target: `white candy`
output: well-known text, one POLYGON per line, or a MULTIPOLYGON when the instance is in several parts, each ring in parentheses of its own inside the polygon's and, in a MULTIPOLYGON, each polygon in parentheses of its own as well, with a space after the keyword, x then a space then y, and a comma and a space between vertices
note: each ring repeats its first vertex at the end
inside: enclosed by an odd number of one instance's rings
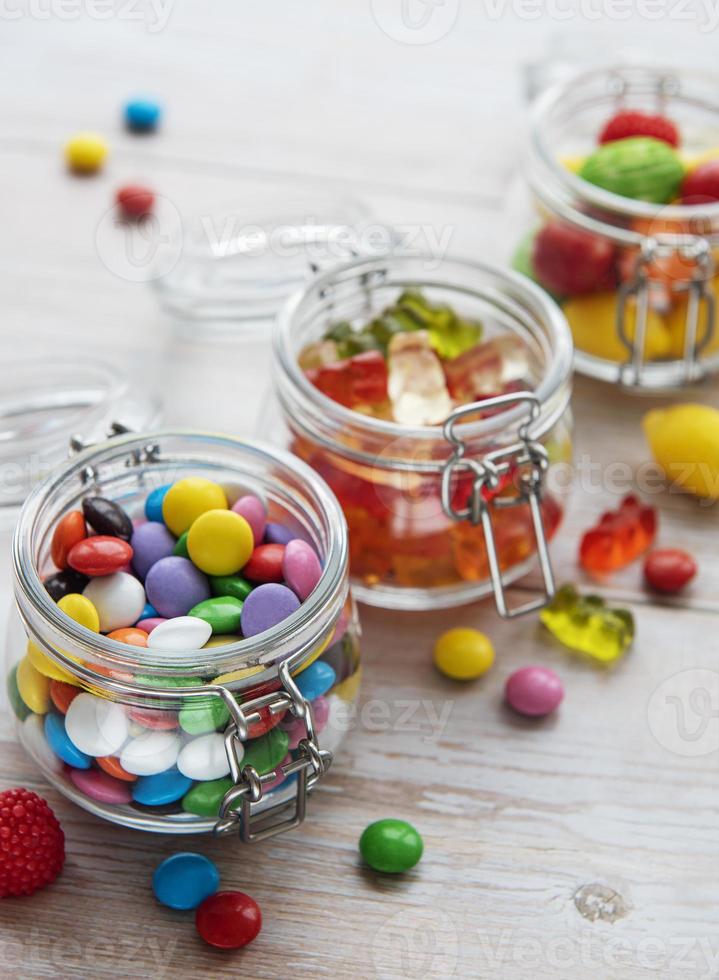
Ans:
POLYGON ((158 774, 174 766, 177 760, 181 745, 181 738, 173 732, 150 730, 139 736, 130 740, 125 746, 120 756, 120 762, 123 768, 129 773, 140 776, 148 776, 158 774))
POLYGON ((212 634, 212 627, 204 620, 191 616, 182 616, 167 620, 154 628, 148 636, 148 648, 164 651, 180 652, 202 648, 212 634))
POLYGON ((121 706, 88 693, 81 693, 74 698, 69 707, 65 719, 66 733, 75 746, 81 751, 91 756, 100 757, 114 754, 122 747, 128 737, 128 725, 127 718, 121 706))
POLYGON ((194 739, 185 745, 181 751, 177 760, 177 767, 182 774, 191 779, 204 781, 217 779, 226 776, 230 773, 230 766, 224 744, 224 736, 219 733, 210 733, 194 739))
POLYGON ((146 603, 144 587, 135 577, 125 572, 117 572, 110 575, 93 578, 84 590, 83 595, 92 602, 98 612, 101 632, 106 633, 118 629, 133 626, 139 619, 146 603))
POLYGON ((44 717, 36 714, 30 714, 23 723, 20 738, 22 743, 27 751, 34 757, 41 767, 49 770, 54 773, 60 773, 63 768, 63 762, 50 747, 46 739, 44 731, 44 717))

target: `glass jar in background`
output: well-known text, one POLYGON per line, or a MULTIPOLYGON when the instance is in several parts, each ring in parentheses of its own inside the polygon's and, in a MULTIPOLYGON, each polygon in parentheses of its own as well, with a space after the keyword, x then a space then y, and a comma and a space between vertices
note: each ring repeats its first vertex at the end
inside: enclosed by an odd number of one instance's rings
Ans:
POLYGON ((719 332, 714 321, 719 279, 715 278, 715 259, 719 241, 719 202, 688 197, 694 204, 676 202, 685 184, 678 180, 701 162, 719 155, 719 116, 718 79, 709 75, 644 67, 616 67, 587 72, 548 90, 537 100, 532 117, 526 167, 528 191, 510 201, 504 222, 511 239, 512 266, 542 284, 561 304, 574 336, 576 369, 589 376, 639 389, 669 389, 699 380, 719 369, 719 332), (666 204, 621 195, 578 176, 588 157, 596 151, 603 126, 621 109, 668 117, 678 128, 682 142, 676 151, 661 140, 652 140, 659 155, 648 158, 642 168, 640 192, 647 198, 671 185, 666 204))
MULTIPOLYGON (((559 528, 571 471, 571 420, 568 412, 572 347, 568 328, 558 308, 545 293, 523 277, 469 261, 397 254, 374 260, 359 259, 315 278, 282 312, 275 335, 275 382, 288 445, 325 479, 340 501, 349 525, 352 584, 357 599, 376 605, 399 609, 431 609, 471 602, 493 591, 503 616, 533 608, 547 600, 545 595, 520 610, 507 610, 503 585, 524 575, 538 552, 547 595, 554 590, 546 544, 559 528), (501 374, 506 356, 521 361, 522 385, 497 397, 454 408, 445 424, 410 426, 349 408, 326 396, 308 378, 297 359, 339 322, 361 328, 409 290, 419 291, 426 300, 481 322, 491 359, 497 356, 501 374)), ((277 420, 267 417, 264 431, 278 437, 277 420)))
POLYGON ((48 780, 82 807, 113 822, 141 829, 174 833, 239 831, 244 840, 260 839, 297 825, 304 817, 307 792, 325 772, 347 726, 336 719, 356 697, 360 677, 357 617, 348 590, 346 525, 337 501, 311 469, 287 454, 226 437, 189 432, 164 432, 150 435, 124 435, 85 450, 33 490, 23 508, 15 533, 13 550, 16 604, 6 636, 7 684, 21 742, 48 780), (134 646, 91 631, 68 617, 53 601, 42 582, 55 571, 49 554, 54 527, 63 515, 78 508, 85 496, 98 494, 115 501, 139 522, 149 491, 186 476, 203 476, 223 486, 229 502, 247 492, 263 498, 271 517, 314 546, 324 566, 319 584, 294 613, 273 628, 250 638, 214 637, 201 649, 167 652, 134 646))

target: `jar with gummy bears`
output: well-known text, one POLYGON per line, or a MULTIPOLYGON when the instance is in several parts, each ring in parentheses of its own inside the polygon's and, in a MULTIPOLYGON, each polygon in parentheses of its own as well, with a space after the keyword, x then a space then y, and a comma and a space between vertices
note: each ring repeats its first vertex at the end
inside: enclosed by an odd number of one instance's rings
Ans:
POLYGON ((21 743, 50 782, 80 806, 117 824, 164 833, 237 832, 243 841, 256 841, 296 826, 305 818, 307 792, 324 776, 348 723, 338 720, 356 697, 360 675, 357 619, 348 587, 348 551, 345 521, 335 498, 313 470, 284 452, 218 435, 181 431, 145 435, 123 434, 84 449, 33 489, 22 510, 12 544, 16 602, 7 637, 7 689, 21 743))
POLYGON ((355 596, 368 603, 398 609, 429 609, 466 603, 493 592, 499 612, 507 617, 538 608, 555 590, 547 545, 560 525, 571 476, 571 422, 568 410, 572 349, 569 331, 561 312, 545 293, 524 277, 465 260, 395 253, 387 258, 357 260, 317 277, 286 306, 275 333, 276 388, 289 446, 327 481, 339 500, 349 524, 351 577, 355 596), (539 597, 527 602, 508 601, 504 588, 536 565, 540 566, 539 597))
POLYGON ((512 267, 535 279, 560 303, 573 333, 578 371, 635 389, 666 389, 698 381, 719 369, 719 334, 715 313, 719 284, 715 268, 719 236, 719 79, 705 74, 645 67, 620 67, 587 72, 546 91, 534 105, 526 165, 529 195, 510 204, 505 223, 513 239, 512 267), (515 231, 517 226, 528 229, 523 237, 515 231))

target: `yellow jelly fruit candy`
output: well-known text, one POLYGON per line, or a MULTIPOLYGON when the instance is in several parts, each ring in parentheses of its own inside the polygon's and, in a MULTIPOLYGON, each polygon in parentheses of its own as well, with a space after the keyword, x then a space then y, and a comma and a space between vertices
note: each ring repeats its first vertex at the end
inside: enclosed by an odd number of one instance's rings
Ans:
MULTIPOLYGON (((617 294, 613 292, 604 292, 569 299, 563 304, 562 308, 571 328, 576 348, 585 353, 614 362, 625 363, 630 359, 630 353, 618 335, 616 322, 617 294)), ((648 310, 644 355, 648 361, 670 356, 672 347, 671 336, 662 316, 655 311, 648 310)), ((636 303, 631 299, 626 308, 628 320, 627 337, 633 341, 636 316, 636 303)))
POLYGON ((560 157, 560 164, 567 170, 572 173, 578 174, 582 168, 586 160, 586 156, 576 155, 568 155, 560 157))
POLYGON ((100 626, 99 616, 95 607, 91 601, 81 594, 69 593, 61 598, 56 605, 71 619, 93 632, 99 632, 100 626))
POLYGON ((100 170, 109 152, 108 144, 102 137, 97 134, 89 132, 80 132, 73 136, 67 143, 65 147, 65 157, 68 165, 74 172, 89 174, 100 170))
POLYGON ((46 714, 50 707, 50 679, 36 669, 26 655, 18 664, 16 676, 17 687, 23 701, 31 711, 37 714, 46 714))
MULTIPOLYGON (((684 340, 689 302, 687 295, 683 295, 678 298, 666 317, 666 321, 671 337, 671 356, 681 360, 684 356, 684 340)), ((715 322, 712 334, 708 342, 701 350, 700 358, 719 351, 719 287, 715 278, 711 284, 711 289, 714 295, 715 307, 715 322)), ((707 303, 701 303, 697 332, 697 340, 700 344, 706 335, 708 316, 707 303)))
POLYGON ((246 564, 252 553, 254 546, 253 532, 248 522, 240 515, 232 511, 216 509, 207 511, 199 516, 190 527, 187 539, 188 553, 195 566, 207 574, 213 576, 223 576, 235 574, 246 564))
POLYGON ((494 663, 495 655, 493 647, 489 639, 482 632, 469 628, 454 628, 444 633, 437 639, 434 649, 434 663, 438 670, 449 678, 461 681, 474 680, 488 671, 494 663))
POLYGON ((48 657, 44 652, 30 640, 27 645, 27 658, 36 670, 46 677, 52 679, 75 685, 77 684, 77 678, 65 670, 48 657))
POLYGON ((198 517, 208 511, 222 509, 226 510, 228 506, 225 491, 217 484, 204 478, 193 477, 183 479, 173 484, 164 496, 162 507, 163 520, 172 533, 178 537, 188 530, 198 517))
POLYGON ((654 458, 672 483, 703 498, 719 499, 719 411, 709 406, 698 404, 681 404, 662 409, 653 409, 644 416, 642 424, 654 458))
POLYGON ((719 158, 719 147, 715 147, 695 156, 691 156, 682 152, 680 155, 685 166, 686 172, 691 172, 700 165, 714 159, 719 158))

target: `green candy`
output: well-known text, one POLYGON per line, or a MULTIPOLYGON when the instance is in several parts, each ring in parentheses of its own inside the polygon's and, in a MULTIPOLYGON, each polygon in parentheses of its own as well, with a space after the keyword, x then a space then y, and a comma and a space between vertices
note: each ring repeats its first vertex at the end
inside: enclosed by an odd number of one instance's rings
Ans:
POLYGON ((241 766, 251 765, 261 776, 277 768, 287 754, 289 742, 289 733, 279 727, 275 727, 260 737, 244 743, 244 755, 241 762, 241 766))
POLYGON ((223 595, 202 601, 190 609, 187 615, 203 620, 211 626, 213 635, 234 634, 240 629, 243 601, 233 596, 223 595))
POLYGON ((178 539, 173 549, 173 555, 182 557, 189 558, 189 553, 187 545, 187 542, 189 531, 185 531, 178 539))
POLYGON ((182 708, 179 713, 179 722, 182 729, 189 734, 196 735, 206 734, 222 728, 228 723, 230 717, 228 709, 225 704, 219 697, 211 698, 207 703, 202 702, 182 708))
MULTIPOLYGON (((226 777, 205 782, 199 782, 189 790, 182 800, 182 807, 186 812, 205 817, 218 817, 221 802, 228 790, 234 785, 230 778, 226 777)), ((241 806, 241 801, 238 801, 237 806, 241 806)))
POLYGON ((24 702, 20 694, 17 683, 17 665, 15 665, 8 674, 6 683, 8 696, 10 704, 15 715, 20 721, 24 721, 32 712, 30 708, 24 702))
POLYGON ((359 848, 364 861, 376 871, 393 874, 403 873, 415 866, 422 856, 424 844, 421 837, 412 825, 404 821, 390 818, 377 821, 367 826, 360 838, 359 848))
POLYGON ((252 590, 252 586, 246 579, 236 575, 226 576, 210 577, 209 581, 211 590, 214 596, 229 596, 241 601, 245 600, 252 590))
POLYGON ((621 196, 637 200, 660 204, 668 203, 676 197, 685 173, 683 165, 677 153, 664 141, 648 137, 632 137, 605 143, 588 157, 578 175, 588 182, 621 196))

